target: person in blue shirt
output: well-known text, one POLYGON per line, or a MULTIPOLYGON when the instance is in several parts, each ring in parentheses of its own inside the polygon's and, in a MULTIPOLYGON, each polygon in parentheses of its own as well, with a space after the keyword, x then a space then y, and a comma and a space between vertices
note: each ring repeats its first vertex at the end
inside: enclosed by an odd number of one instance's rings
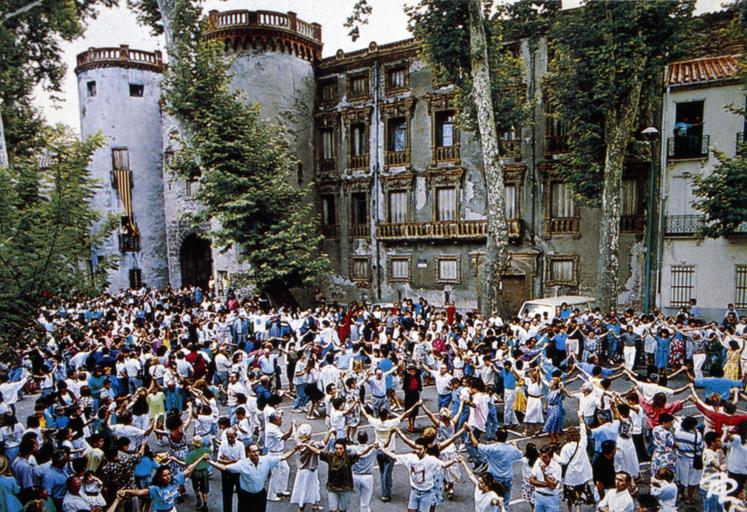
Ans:
POLYGON ((67 481, 68 475, 65 468, 69 461, 69 456, 64 450, 59 450, 54 452, 50 466, 40 472, 40 483, 42 487, 48 491, 56 506, 61 507, 62 501, 67 491, 67 481))
POLYGON ((514 410, 515 396, 517 381, 515 372, 512 367, 512 364, 510 360, 506 360, 503 367, 500 371, 501 378, 503 379, 504 393, 504 405, 503 424, 509 426, 519 425, 519 422, 514 410))
POLYGON ((117 498, 136 497, 149 497, 151 501, 151 505, 153 512, 162 512, 171 511, 175 506, 180 495, 179 491, 179 487, 184 485, 185 481, 202 461, 209 459, 209 454, 205 454, 182 471, 172 476, 171 468, 167 465, 163 465, 159 466, 153 478, 152 485, 144 489, 122 489, 117 492, 117 498))
POLYGON ((505 503, 509 503, 511 495, 513 475, 513 464, 522 460, 523 454, 512 443, 506 443, 508 436, 508 432, 504 429, 500 429, 495 433, 496 443, 488 444, 483 444, 478 442, 474 435, 470 435, 470 440, 476 448, 479 455, 483 457, 488 466, 488 471, 493 477, 497 481, 502 485, 505 490, 501 496, 505 503))
POLYGON ((733 389, 741 390, 743 386, 742 381, 723 378, 723 369, 719 366, 715 366, 711 368, 710 377, 696 379, 688 370, 687 375, 689 380, 694 384, 696 388, 704 388, 706 397, 716 393, 720 395, 723 400, 730 400, 733 389))

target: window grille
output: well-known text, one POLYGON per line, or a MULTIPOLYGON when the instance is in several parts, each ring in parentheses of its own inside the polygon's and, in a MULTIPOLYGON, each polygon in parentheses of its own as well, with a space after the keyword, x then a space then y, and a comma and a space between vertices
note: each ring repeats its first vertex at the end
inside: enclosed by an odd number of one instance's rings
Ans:
POLYGON ((747 265, 737 265, 736 268, 735 297, 735 307, 742 309, 747 308, 747 265))
POLYGON ((694 265, 677 265, 671 267, 670 300, 670 305, 674 307, 689 305, 689 300, 693 297, 695 269, 694 265))

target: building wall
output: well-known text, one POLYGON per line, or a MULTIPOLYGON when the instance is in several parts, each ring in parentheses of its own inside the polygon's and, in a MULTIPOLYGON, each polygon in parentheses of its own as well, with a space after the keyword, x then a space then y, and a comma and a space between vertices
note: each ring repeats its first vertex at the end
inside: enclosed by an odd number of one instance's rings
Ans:
POLYGON ((143 282, 149 286, 162 287, 169 283, 166 261, 166 252, 163 185, 161 173, 161 116, 159 104, 161 73, 149 70, 113 67, 103 67, 78 73, 78 89, 80 101, 81 137, 85 139, 97 133, 102 133, 105 138, 104 146, 95 152, 90 165, 90 173, 102 183, 93 200, 93 205, 105 217, 112 214, 118 217, 123 215, 122 207, 110 176, 112 169, 112 147, 127 147, 132 174, 132 201, 135 218, 140 235, 140 251, 120 253, 116 231, 97 252, 102 257, 120 257, 119 267, 110 274, 110 290, 115 291, 129 286, 129 270, 141 269, 143 282), (143 97, 130 97, 129 84, 144 85, 143 97), (96 82, 96 96, 88 96, 87 82, 96 82))
POLYGON ((713 150, 719 150, 732 157, 736 151, 736 134, 744 131, 744 118, 728 110, 728 105, 743 106, 745 101, 744 92, 739 83, 722 82, 687 88, 670 88, 665 96, 664 122, 664 141, 673 136, 676 119, 676 104, 703 100, 703 134, 710 136, 710 150, 706 157, 687 159, 668 158, 663 154, 662 197, 664 204, 664 235, 660 276, 660 289, 657 302, 671 311, 677 309, 671 299, 678 294, 673 291, 674 281, 672 266, 693 266, 691 296, 696 298, 703 314, 709 318, 720 320, 728 303, 734 303, 736 298, 737 265, 747 265, 747 239, 740 235, 728 238, 706 239, 696 232, 690 232, 681 224, 674 224, 673 219, 682 216, 703 216, 695 206, 699 200, 694 190, 691 175, 708 175, 718 163, 713 150), (671 222, 667 230, 667 217, 671 222))

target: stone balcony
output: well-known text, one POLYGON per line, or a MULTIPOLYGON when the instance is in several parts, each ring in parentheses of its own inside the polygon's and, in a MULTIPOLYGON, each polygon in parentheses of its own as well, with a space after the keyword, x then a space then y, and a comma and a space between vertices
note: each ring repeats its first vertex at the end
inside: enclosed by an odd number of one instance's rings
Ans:
POLYGON ((107 67, 117 67, 148 70, 156 72, 163 72, 165 66, 162 57, 162 53, 158 51, 151 52, 133 49, 126 45, 121 45, 117 47, 91 48, 77 55, 75 74, 92 69, 107 67))
POLYGON ((396 224, 384 223, 378 225, 376 231, 378 239, 385 241, 408 240, 484 240, 487 235, 487 220, 482 220, 470 221, 425 222, 419 223, 400 223, 396 224))

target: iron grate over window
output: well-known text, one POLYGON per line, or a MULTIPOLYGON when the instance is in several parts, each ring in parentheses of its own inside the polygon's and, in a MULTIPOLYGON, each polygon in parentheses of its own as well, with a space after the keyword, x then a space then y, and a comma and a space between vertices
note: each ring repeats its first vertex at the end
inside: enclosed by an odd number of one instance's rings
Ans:
POLYGON ((674 307, 685 306, 689 305, 689 301, 693 297, 694 287, 695 267, 692 265, 676 265, 671 267, 670 305, 674 307))
POLYGON ((747 308, 747 265, 736 265, 735 292, 735 307, 739 309, 743 309, 747 308))

